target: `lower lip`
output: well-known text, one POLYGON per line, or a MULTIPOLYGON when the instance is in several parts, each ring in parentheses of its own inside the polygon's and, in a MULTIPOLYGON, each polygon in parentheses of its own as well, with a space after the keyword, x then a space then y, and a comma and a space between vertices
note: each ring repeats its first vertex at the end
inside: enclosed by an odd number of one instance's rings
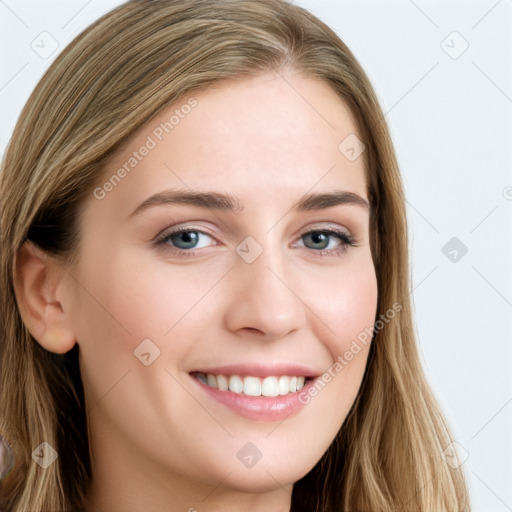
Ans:
POLYGON ((304 404, 299 401, 299 395, 308 393, 308 388, 313 385, 313 380, 307 381, 301 390, 285 395, 273 397, 266 397, 262 396, 254 397, 236 393, 231 391, 222 391, 216 388, 211 387, 192 376, 191 377, 209 396, 227 407, 241 416, 251 420, 264 422, 281 421, 289 417, 296 415, 303 408, 304 404))

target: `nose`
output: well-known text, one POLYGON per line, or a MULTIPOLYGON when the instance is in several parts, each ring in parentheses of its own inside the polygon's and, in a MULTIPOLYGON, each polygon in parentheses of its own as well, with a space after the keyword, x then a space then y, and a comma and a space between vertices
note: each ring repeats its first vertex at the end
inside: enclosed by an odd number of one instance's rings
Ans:
POLYGON ((307 320, 305 298, 301 296, 301 289, 297 277, 294 278, 289 265, 282 250, 278 247, 271 251, 268 247, 250 264, 241 257, 235 258, 234 269, 230 272, 227 292, 229 299, 226 303, 225 314, 225 324, 230 331, 246 337, 256 337, 262 340, 268 340, 279 339, 304 326, 307 320))

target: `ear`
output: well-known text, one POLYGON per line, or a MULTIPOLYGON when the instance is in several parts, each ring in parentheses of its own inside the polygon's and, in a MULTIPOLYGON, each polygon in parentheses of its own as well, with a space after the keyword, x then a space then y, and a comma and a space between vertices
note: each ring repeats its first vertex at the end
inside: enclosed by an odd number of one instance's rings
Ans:
POLYGON ((13 266, 15 292, 22 320, 33 337, 48 351, 60 354, 65 353, 72 349, 76 342, 68 317, 62 303, 63 291, 67 281, 65 268, 56 260, 29 241, 26 241, 16 254, 13 266))

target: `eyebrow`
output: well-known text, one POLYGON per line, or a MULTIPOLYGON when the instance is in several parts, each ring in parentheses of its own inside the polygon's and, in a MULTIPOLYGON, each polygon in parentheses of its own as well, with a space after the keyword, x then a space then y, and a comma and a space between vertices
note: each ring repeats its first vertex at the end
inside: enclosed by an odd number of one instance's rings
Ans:
MULTIPOLYGON (((153 195, 142 202, 128 217, 130 218, 150 208, 163 205, 172 205, 181 204, 197 206, 220 211, 232 213, 239 213, 245 210, 238 197, 224 193, 212 191, 197 192, 193 191, 168 190, 153 195)), ((361 207, 369 211, 370 207, 368 201, 362 197, 352 192, 338 190, 333 192, 325 193, 309 194, 304 196, 291 206, 290 210, 302 212, 307 211, 320 210, 339 205, 351 205, 361 207)))

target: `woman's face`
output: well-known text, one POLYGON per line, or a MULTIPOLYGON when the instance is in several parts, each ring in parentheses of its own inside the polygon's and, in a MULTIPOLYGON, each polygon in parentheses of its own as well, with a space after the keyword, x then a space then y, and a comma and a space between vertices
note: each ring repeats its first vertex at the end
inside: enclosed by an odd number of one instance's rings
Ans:
POLYGON ((212 492, 208 500, 225 491, 290 493, 291 485, 311 469, 330 445, 351 407, 362 381, 369 345, 353 346, 358 334, 373 327, 377 301, 376 277, 370 249, 368 197, 356 126, 346 106, 325 83, 290 72, 226 82, 181 100, 147 124, 110 163, 81 216, 80 260, 69 279, 69 310, 79 346, 97 490, 116 480, 139 482, 127 488, 125 498, 138 499, 141 488, 174 488, 174 495, 212 492))

